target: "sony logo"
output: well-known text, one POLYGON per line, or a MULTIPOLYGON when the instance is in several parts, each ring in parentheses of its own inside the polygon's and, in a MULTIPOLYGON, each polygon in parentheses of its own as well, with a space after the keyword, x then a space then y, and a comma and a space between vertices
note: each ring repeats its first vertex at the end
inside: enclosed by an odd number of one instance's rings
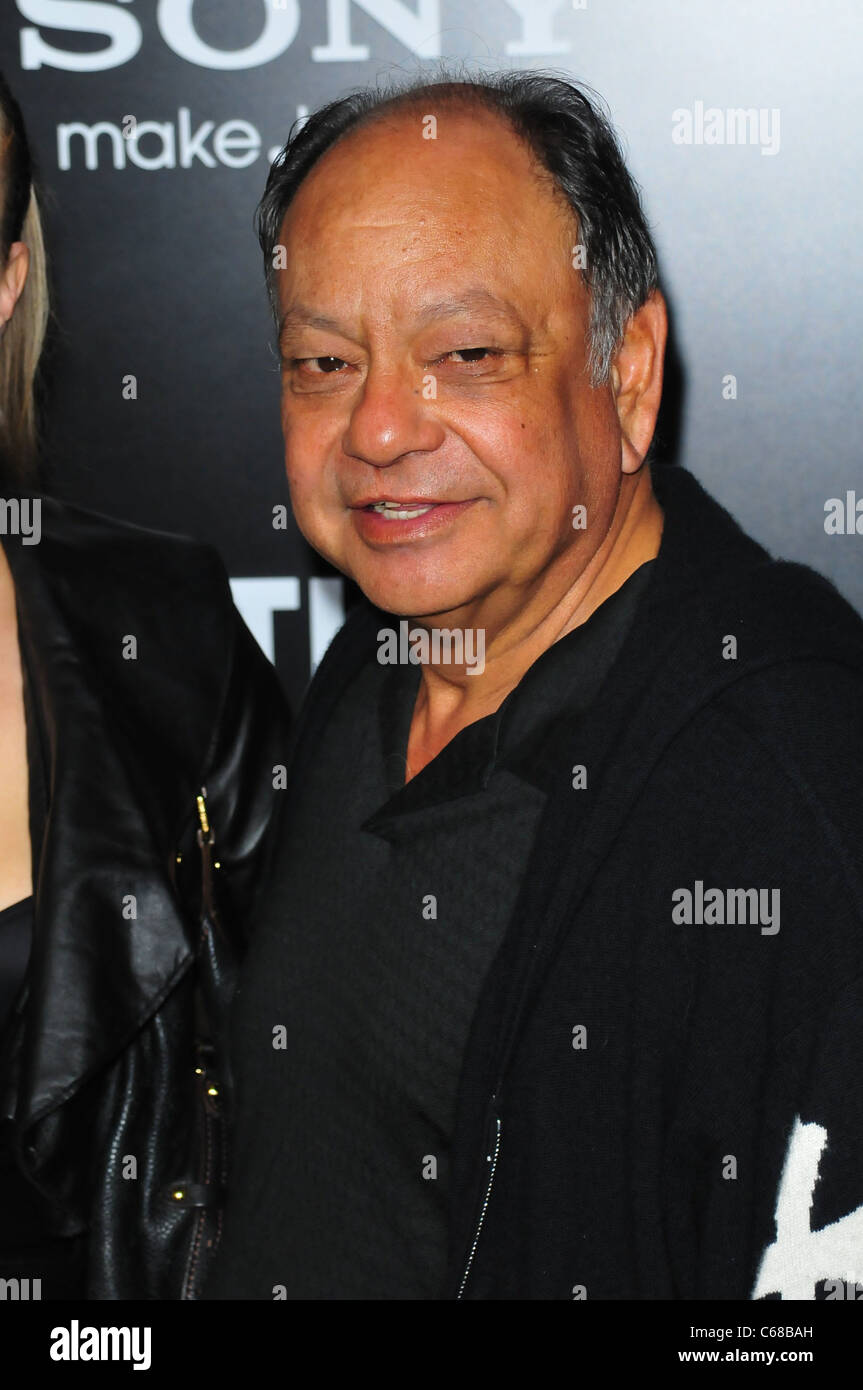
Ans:
MULTIPOLYGON (((142 25, 130 8, 135 0, 16 0, 18 11, 31 25, 20 30, 21 67, 29 71, 47 66, 80 73, 104 71, 131 62, 143 44, 142 25), (37 25, 57 32, 82 33, 108 39, 108 44, 88 53, 62 48, 44 38, 37 25)), ((272 62, 288 49, 297 35, 301 17, 300 0, 253 0, 260 12, 261 29, 255 41, 235 51, 212 47, 201 38, 194 24, 194 0, 158 0, 156 19, 161 38, 178 57, 203 68, 222 70, 246 69, 272 62)), ((326 7, 326 43, 311 46, 312 62, 364 62, 372 56, 369 46, 351 41, 351 16, 354 9, 362 12, 419 58, 441 57, 441 0, 415 0, 415 9, 402 0, 328 0, 326 7)), ((556 14, 571 9, 570 0, 500 0, 521 22, 521 36, 503 44, 506 56, 559 55, 571 52, 571 44, 553 37, 552 22, 556 14)), ((317 18, 325 8, 317 1, 312 7, 317 18)))

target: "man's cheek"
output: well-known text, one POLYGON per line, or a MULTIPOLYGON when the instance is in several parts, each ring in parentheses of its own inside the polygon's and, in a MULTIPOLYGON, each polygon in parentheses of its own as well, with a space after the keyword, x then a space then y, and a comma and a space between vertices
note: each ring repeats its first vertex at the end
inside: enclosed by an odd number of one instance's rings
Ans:
POLYGON ((287 477, 292 509, 297 524, 303 534, 310 543, 315 544, 325 528, 325 510, 313 480, 300 469, 288 469, 287 477))
POLYGON ((311 547, 336 567, 341 567, 346 548, 345 523, 333 509, 323 507, 312 497, 291 491, 291 498, 293 515, 300 532, 311 547))

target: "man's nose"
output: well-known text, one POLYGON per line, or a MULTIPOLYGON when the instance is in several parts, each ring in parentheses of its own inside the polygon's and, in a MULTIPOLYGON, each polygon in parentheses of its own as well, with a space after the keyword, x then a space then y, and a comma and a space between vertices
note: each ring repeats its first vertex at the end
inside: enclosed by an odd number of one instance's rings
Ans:
POLYGON ((441 446, 445 436, 443 428, 423 394, 422 378, 407 368, 382 368, 371 367, 362 390, 352 410, 342 443, 343 450, 348 455, 377 467, 387 467, 407 453, 432 451, 441 446))

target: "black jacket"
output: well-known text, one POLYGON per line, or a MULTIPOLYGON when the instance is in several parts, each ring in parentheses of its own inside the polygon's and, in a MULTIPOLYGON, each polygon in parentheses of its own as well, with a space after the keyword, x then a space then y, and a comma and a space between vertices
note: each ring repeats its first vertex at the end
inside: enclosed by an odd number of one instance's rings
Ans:
POLYGON ((281 794, 273 769, 285 762, 288 714, 274 673, 234 609, 224 569, 215 552, 194 542, 114 522, 44 498, 41 543, 29 546, 10 535, 3 540, 16 588, 20 643, 29 680, 28 740, 40 739, 50 788, 43 844, 34 843, 35 925, 28 988, 17 1002, 6 1069, 3 1115, 12 1119, 19 1166, 53 1205, 57 1235, 87 1234, 89 1298, 195 1298, 220 1232, 224 1174, 223 1115, 230 1096, 221 1029, 281 794))
MULTIPOLYGON (((542 772, 549 799, 509 930, 483 988, 465 1055, 452 1150, 451 1250, 444 1299, 674 1299, 837 1296, 830 1281, 863 1278, 863 1092, 858 1078, 863 1022, 863 623, 828 582, 801 565, 773 561, 683 469, 666 469, 654 478, 666 518, 661 550, 621 652, 587 714, 562 720, 542 772), (687 923, 674 917, 684 889, 696 900, 714 888, 744 921, 687 923), (734 890, 778 891, 778 931, 734 890), (587 768, 587 787, 573 787, 575 765, 587 768)), ((381 614, 363 605, 340 632, 316 675, 301 721, 293 776, 300 779, 325 733, 328 712, 360 663, 369 660, 381 614)))

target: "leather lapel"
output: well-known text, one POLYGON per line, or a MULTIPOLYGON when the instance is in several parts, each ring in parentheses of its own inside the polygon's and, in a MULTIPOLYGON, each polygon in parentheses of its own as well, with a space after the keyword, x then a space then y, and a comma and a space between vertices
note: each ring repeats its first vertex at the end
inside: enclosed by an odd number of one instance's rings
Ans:
POLYGON ((171 807, 158 822, 136 783, 136 766, 112 720, 106 697, 83 662, 68 620, 40 564, 39 549, 10 540, 5 547, 16 585, 20 644, 31 677, 32 716, 41 728, 50 787, 43 846, 34 846, 35 924, 28 991, 19 1045, 16 1125, 23 1127, 60 1105, 90 1077, 119 1053, 160 1003, 192 960, 194 945, 171 888, 171 807))

